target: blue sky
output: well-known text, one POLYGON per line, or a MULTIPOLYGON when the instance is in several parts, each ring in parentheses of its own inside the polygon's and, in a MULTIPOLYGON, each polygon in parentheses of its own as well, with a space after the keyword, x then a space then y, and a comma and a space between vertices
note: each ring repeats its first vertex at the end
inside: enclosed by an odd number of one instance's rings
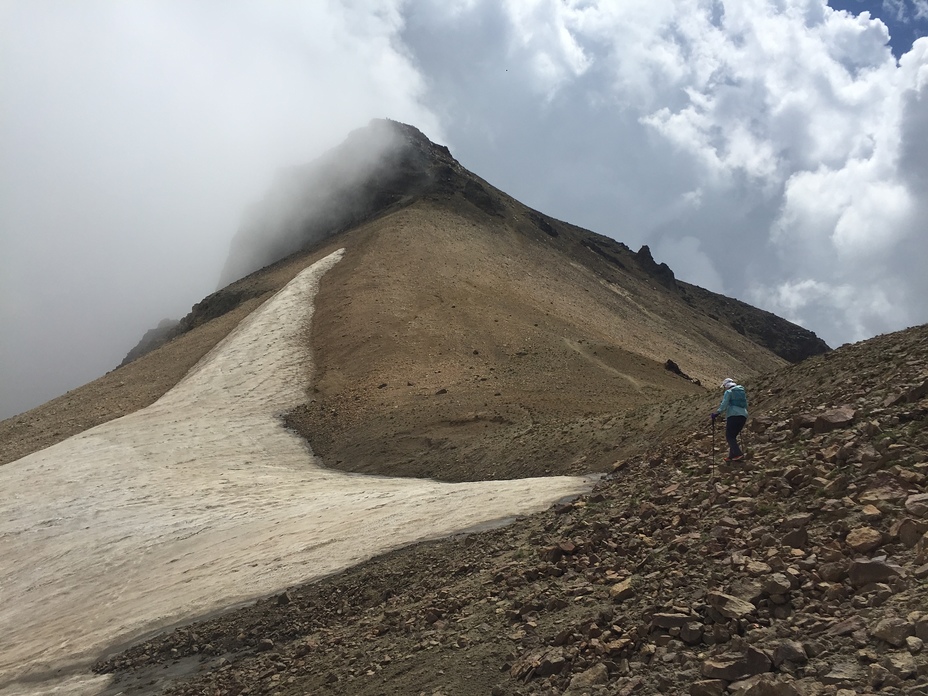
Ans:
POLYGON ((924 0, 828 0, 828 4, 835 9, 857 14, 868 11, 872 17, 879 18, 888 28, 890 35, 890 45, 894 54, 897 58, 910 50, 915 39, 928 36, 928 3, 924 0))
POLYGON ((248 207, 263 197, 277 170, 310 161, 376 116, 413 124, 451 150, 464 166, 536 209, 638 247, 644 243, 681 278, 761 307, 812 329, 833 346, 928 321, 928 237, 928 38, 924 37, 927 0, 844 3, 842 12, 820 0, 399 0, 349 0, 326 2, 242 0, 82 0, 0 0, 0 419, 39 404, 112 369, 145 332, 164 318, 179 318, 216 287, 230 241, 248 207))

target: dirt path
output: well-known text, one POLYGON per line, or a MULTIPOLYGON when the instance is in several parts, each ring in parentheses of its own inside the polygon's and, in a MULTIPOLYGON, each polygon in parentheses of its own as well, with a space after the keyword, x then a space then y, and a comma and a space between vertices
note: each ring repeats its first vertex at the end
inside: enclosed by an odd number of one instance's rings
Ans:
POLYGON ((339 250, 305 270, 211 351, 177 386, 148 408, 89 430, 0 468, 0 557, 4 558, 0 578, 0 691, 4 693, 46 693, 57 685, 71 693, 98 693, 107 681, 76 675, 109 648, 162 628, 335 572, 390 549, 506 517, 540 510, 560 498, 589 488, 586 479, 563 477, 453 484, 432 481, 348 475, 320 468, 303 440, 283 428, 278 416, 304 399, 312 366, 302 341, 321 276, 342 257, 339 250))

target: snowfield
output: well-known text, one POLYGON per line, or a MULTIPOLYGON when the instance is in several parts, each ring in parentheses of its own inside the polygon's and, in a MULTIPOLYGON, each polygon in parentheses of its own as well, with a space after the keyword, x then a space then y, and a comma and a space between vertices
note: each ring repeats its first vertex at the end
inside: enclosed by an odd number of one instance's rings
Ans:
POLYGON ((304 339, 320 277, 342 257, 340 250, 305 270, 212 350, 177 386, 148 408, 94 428, 0 468, 0 693, 100 693, 110 679, 89 674, 88 666, 108 650, 165 627, 282 590, 288 586, 335 572, 398 546, 463 530, 484 523, 544 509, 557 499, 589 489, 588 479, 562 477, 456 484, 352 475, 324 470, 301 438, 284 429, 278 415, 304 401, 312 370, 304 339))

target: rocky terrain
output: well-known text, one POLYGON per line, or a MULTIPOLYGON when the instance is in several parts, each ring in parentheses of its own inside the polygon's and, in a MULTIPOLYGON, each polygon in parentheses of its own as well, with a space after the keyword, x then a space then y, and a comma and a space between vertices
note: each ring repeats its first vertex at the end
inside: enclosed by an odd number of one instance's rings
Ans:
POLYGON ((176 630, 97 663, 96 670, 117 674, 114 688, 125 693, 216 694, 508 694, 661 694, 783 696, 875 694, 928 695, 928 419, 928 325, 846 347, 748 382, 754 415, 744 436, 749 458, 736 466, 723 463, 720 433, 713 435, 704 418, 716 401, 705 396, 683 401, 695 414, 644 455, 617 462, 613 471, 588 495, 504 527, 404 549, 323 581, 289 590, 250 607, 176 630))

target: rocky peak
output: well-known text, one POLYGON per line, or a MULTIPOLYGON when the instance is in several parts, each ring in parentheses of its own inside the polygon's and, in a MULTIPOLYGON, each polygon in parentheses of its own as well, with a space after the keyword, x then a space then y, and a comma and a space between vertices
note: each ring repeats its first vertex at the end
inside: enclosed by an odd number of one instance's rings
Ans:
POLYGON ((663 286, 671 289, 676 287, 676 280, 673 272, 667 264, 662 262, 658 264, 654 259, 648 245, 643 245, 636 254, 636 260, 638 263, 639 267, 663 286))

